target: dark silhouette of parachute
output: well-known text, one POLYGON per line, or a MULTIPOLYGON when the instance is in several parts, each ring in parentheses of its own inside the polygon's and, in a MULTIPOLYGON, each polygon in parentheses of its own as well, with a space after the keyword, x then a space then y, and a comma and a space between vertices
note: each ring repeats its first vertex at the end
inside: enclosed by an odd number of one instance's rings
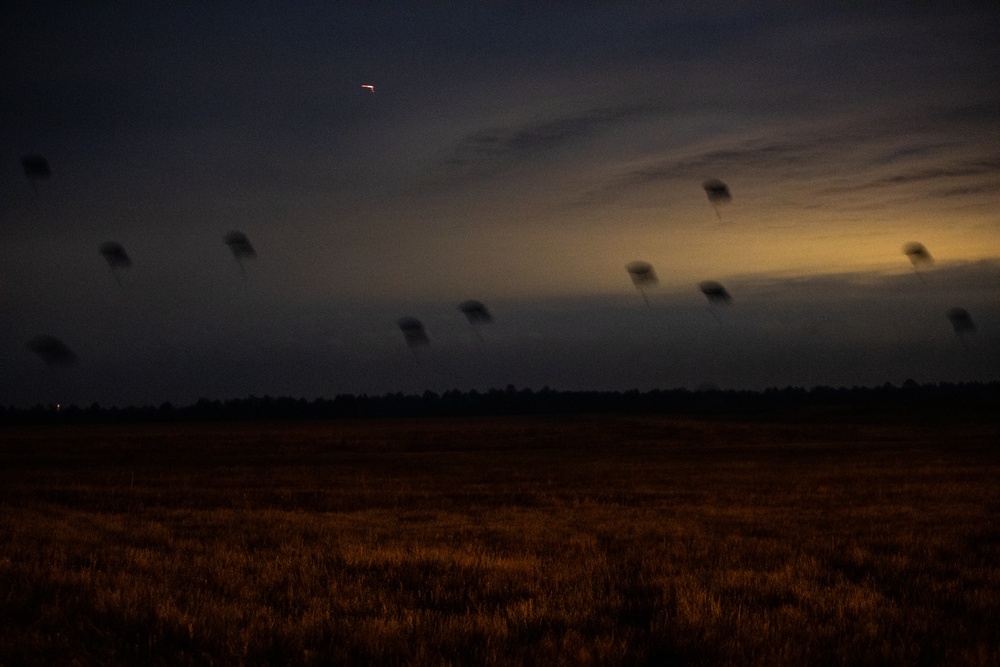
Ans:
POLYGON ((968 311, 963 308, 956 307, 947 310, 947 316, 953 327, 956 333, 971 333, 975 331, 975 326, 968 311))
POLYGON ((960 342, 967 351, 968 347, 964 339, 963 335, 973 333, 977 330, 969 313, 965 308, 955 307, 948 310, 946 314, 960 342))
POLYGON ((710 202, 715 210, 718 220, 722 222, 721 214, 719 210, 719 205, 729 203, 732 197, 727 185, 723 181, 715 179, 705 180, 702 185, 710 202))
POLYGON ((466 316, 471 324, 488 323, 492 321, 492 316, 486 307, 483 303, 475 300, 468 300, 459 304, 459 308, 466 316))
POLYGON ((711 304, 720 305, 726 305, 732 303, 732 298, 730 294, 723 285, 715 281, 704 281, 699 284, 699 289, 708 299, 711 304))
POLYGON ((482 339, 478 326, 492 322, 493 318, 490 312, 482 302, 475 300, 467 300, 459 304, 458 308, 467 318, 477 338, 482 339))
POLYGON ((626 265, 626 269, 634 284, 642 296, 648 307, 649 303, 644 288, 648 286, 655 287, 658 283, 658 279, 652 265, 643 261, 633 261, 626 265))
POLYGON ((99 248, 100 254, 104 257, 108 264, 110 272, 117 283, 121 286, 121 271, 131 268, 132 264, 130 258, 121 244, 111 241, 102 244, 99 248))
POLYGON ((256 257, 256 252, 245 234, 239 231, 230 231, 224 236, 225 243, 229 247, 240 270, 245 284, 247 277, 243 263, 244 260, 252 259, 256 257))
POLYGON ((397 323, 404 336, 406 342, 409 347, 413 348, 430 344, 430 340, 421 321, 412 317, 402 317, 397 323))
POLYGON ((59 366, 66 367, 75 366, 78 361, 78 357, 65 343, 54 337, 46 335, 40 335, 27 342, 27 347, 41 358, 43 362, 50 366, 59 366))
POLYGON ((51 169, 46 159, 39 155, 26 155, 21 158, 21 163, 25 174, 31 184, 32 188, 36 195, 38 194, 37 181, 48 179, 51 175, 51 169))
POLYGON ((962 345, 965 349, 969 349, 963 337, 966 334, 975 333, 976 329, 976 325, 972 322, 972 317, 965 308, 949 308, 947 313, 949 322, 951 322, 951 328, 955 330, 955 334, 962 345))
POLYGON ((903 251, 909 258, 914 268, 915 273, 922 282, 926 282, 920 272, 920 266, 933 266, 934 261, 933 258, 924 245, 918 242, 908 242, 903 247, 903 251))
POLYGON ((721 324, 721 322, 714 308, 717 305, 730 305, 732 301, 732 296, 721 283, 714 281, 704 281, 698 284, 700 291, 705 295, 709 302, 709 311, 715 320, 721 324))

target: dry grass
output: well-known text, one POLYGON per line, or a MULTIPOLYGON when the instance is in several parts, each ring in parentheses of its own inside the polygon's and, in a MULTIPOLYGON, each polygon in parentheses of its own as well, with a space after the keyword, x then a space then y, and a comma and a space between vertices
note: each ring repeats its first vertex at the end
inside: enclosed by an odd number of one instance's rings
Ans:
POLYGON ((870 423, 757 424, 658 418, 591 417, 183 426, 39 428, 0 431, 0 664, 236 664, 843 665, 1000 664, 1000 444, 996 419, 961 425, 870 423))

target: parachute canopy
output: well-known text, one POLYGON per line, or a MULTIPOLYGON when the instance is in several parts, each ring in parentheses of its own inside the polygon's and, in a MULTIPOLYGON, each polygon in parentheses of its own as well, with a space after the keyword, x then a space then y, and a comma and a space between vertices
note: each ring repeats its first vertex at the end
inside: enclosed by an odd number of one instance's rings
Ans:
POLYGON ((243 233, 239 231, 230 231, 225 235, 224 240, 227 246, 229 246, 234 256, 238 260, 242 258, 252 258, 256 257, 256 253, 247 236, 243 233))
POLYGON ((99 252, 105 258, 110 268, 130 268, 132 265, 130 258, 121 244, 113 241, 109 241, 100 245, 99 252))
POLYGON ((252 259, 256 257, 256 253, 247 236, 242 232, 233 230, 227 233, 224 238, 225 243, 230 249, 239 268, 244 282, 244 286, 246 286, 247 277, 246 270, 243 265, 243 259, 252 259))
POLYGON ((26 176, 31 180, 46 179, 51 176, 51 169, 46 159, 39 155, 26 155, 21 158, 21 162, 26 176))
POLYGON ((426 345, 430 342, 429 338, 421 321, 413 317, 402 317, 397 323, 404 336, 406 343, 411 347, 426 345))
POLYGON ((702 185, 710 202, 714 204, 727 203, 731 201, 732 197, 727 185, 723 181, 716 179, 705 180, 702 185))
POLYGON ((903 247, 903 252, 908 256, 915 267, 921 264, 925 265, 929 265, 933 264, 933 258, 924 245, 918 242, 908 242, 903 247))
POLYGON ((954 329, 956 334, 970 333, 974 332, 976 328, 968 311, 964 308, 957 307, 947 310, 947 317, 951 323, 954 329))
POLYGON ((102 244, 99 248, 100 254, 104 257, 108 264, 111 273, 116 282, 120 285, 122 284, 121 275, 121 271, 131 268, 132 263, 127 253, 120 243, 109 241, 102 244))
POLYGON ((626 269, 634 284, 641 294, 646 305, 650 304, 644 290, 645 286, 654 286, 658 284, 658 279, 652 265, 643 261, 633 261, 626 265, 626 269))
POLYGON ((492 315, 482 302, 474 300, 468 300, 461 303, 458 307, 465 315, 471 324, 488 323, 492 321, 492 315))
POLYGON ((633 261, 626 265, 626 269, 636 287, 642 288, 644 286, 654 286, 658 284, 658 279, 652 265, 643 261, 633 261))
POLYGON ((51 175, 51 170, 46 159, 39 155, 26 155, 21 158, 21 162, 25 175, 28 179, 35 194, 38 195, 37 181, 48 179, 51 175))
POLYGON ((732 296, 721 283, 714 281, 704 281, 699 284, 699 289, 708 299, 711 304, 729 304, 732 300, 732 296))
POLYGON ((43 362, 50 366, 57 366, 68 367, 76 365, 78 361, 77 355, 64 343, 60 340, 52 336, 44 335, 40 335, 27 342, 27 347, 41 358, 43 362))
POLYGON ((702 185, 710 202, 715 210, 718 220, 722 222, 721 214, 719 210, 719 205, 729 203, 732 198, 727 185, 720 180, 714 179, 705 180, 702 185))

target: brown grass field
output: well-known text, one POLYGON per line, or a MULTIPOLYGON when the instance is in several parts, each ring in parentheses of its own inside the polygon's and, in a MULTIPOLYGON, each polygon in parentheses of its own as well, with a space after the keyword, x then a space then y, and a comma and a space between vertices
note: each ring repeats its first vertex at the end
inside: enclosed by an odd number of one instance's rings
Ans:
POLYGON ((849 417, 822 416, 779 423, 646 416, 444 419, 252 424, 38 427, 0 428, 0 665, 150 665, 379 664, 402 665, 996 665, 1000 663, 1000 434, 996 415, 958 423, 884 417, 853 424, 849 417))

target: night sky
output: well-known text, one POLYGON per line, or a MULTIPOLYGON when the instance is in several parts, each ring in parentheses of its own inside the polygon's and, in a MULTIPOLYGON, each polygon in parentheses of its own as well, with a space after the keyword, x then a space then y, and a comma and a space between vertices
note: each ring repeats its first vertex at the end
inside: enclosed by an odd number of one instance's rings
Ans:
POLYGON ((458 3, 3 3, 0 19, 0 404, 153 404, 270 394, 303 397, 516 386, 559 389, 748 388, 1000 379, 1000 7, 999 3, 458 3), (73 366, 45 363, 26 343, 41 334, 57 337, 79 357, 73 366), (431 344, 410 350, 396 322, 405 315, 422 320, 431 344), (651 263, 660 283, 638 292, 624 268, 633 259, 651 263), (456 306, 467 298, 485 302, 495 321, 473 328, 456 306), (222 239, 233 229, 245 233, 258 256, 238 262, 222 239), (121 243, 133 265, 113 271, 97 249, 108 240, 121 243), (49 160, 51 178, 28 180, 20 159, 36 153, 49 160), (701 184, 712 177, 727 183, 733 200, 713 208, 701 184), (697 287, 705 279, 722 282, 734 301, 712 306, 697 287), (977 331, 957 336, 945 313, 954 306, 968 310, 977 331), (902 247, 913 240, 924 244, 935 262, 915 270, 902 247))

